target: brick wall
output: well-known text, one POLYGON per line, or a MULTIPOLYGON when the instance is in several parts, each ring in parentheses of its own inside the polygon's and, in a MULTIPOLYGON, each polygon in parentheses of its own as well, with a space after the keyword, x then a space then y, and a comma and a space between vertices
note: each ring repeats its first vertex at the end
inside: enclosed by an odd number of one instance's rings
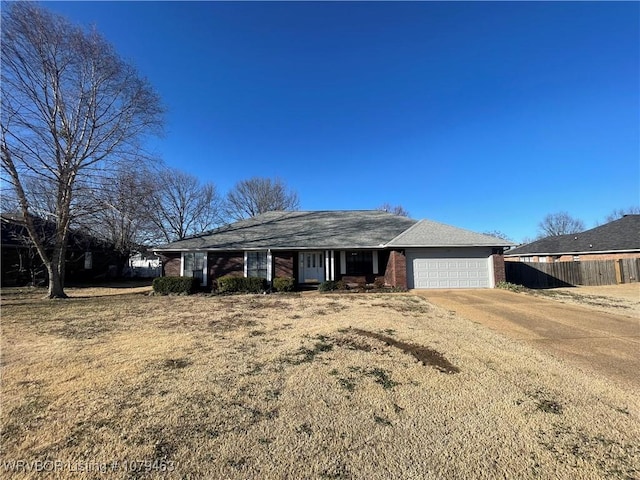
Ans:
POLYGON ((274 277, 288 277, 295 278, 297 277, 295 268, 294 267, 295 264, 294 259, 295 255, 294 252, 274 252, 273 255, 274 277))
POLYGON ((495 284, 506 281, 506 277, 504 259, 504 254, 492 254, 492 258, 494 275, 495 284))
POLYGON ((169 253, 165 253, 160 255, 162 263, 164 276, 180 276, 181 272, 181 252, 171 252, 169 253))
MULTIPOLYGON (((578 255, 580 261, 587 261, 612 260, 634 258, 640 258, 640 252, 636 252, 634 253, 613 253, 591 254, 584 254, 578 255)), ((573 261, 573 255, 562 255, 558 261, 573 261)), ((550 258, 549 261, 553 261, 550 258)))
POLYGON ((216 279, 225 275, 234 276, 244 276, 244 252, 208 252, 208 270, 210 279, 216 279))
POLYGON ((403 288, 407 288, 407 280, 406 257, 402 252, 396 250, 390 251, 385 271, 384 279, 386 284, 394 287, 403 288))

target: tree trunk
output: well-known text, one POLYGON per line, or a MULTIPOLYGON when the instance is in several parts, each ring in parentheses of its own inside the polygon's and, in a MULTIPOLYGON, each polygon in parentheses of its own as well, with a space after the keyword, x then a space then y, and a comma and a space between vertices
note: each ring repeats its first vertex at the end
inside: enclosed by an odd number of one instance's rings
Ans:
POLYGON ((64 284, 65 250, 64 246, 60 249, 57 245, 53 253, 51 262, 46 263, 49 277, 48 294, 48 298, 52 299, 56 298, 61 299, 69 298, 64 291, 64 284))

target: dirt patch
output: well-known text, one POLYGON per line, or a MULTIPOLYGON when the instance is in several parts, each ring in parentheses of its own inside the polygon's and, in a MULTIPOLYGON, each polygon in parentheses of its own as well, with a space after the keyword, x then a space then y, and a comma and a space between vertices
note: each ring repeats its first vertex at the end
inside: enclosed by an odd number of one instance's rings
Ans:
MULTIPOLYGON (((431 302, 476 323, 480 323, 494 330, 558 355, 605 375, 610 379, 634 386, 640 386, 637 373, 640 368, 640 359, 637 354, 640 343, 640 330, 637 317, 624 313, 611 314, 594 307, 588 308, 585 304, 571 304, 567 301, 560 302, 557 298, 519 293, 496 289, 478 289, 474 290, 433 290, 419 292, 431 302)), ((573 303, 578 302, 579 297, 572 293, 573 303)), ((546 295, 558 289, 548 290, 546 295)), ((582 289, 567 289, 572 292, 582 289)))
POLYGON ((359 329, 356 328, 351 330, 359 335, 364 336, 378 340, 388 345, 399 349, 415 358, 425 366, 429 365, 441 372, 449 374, 459 373, 459 369, 448 361, 441 353, 433 349, 419 345, 404 342, 382 334, 359 329))

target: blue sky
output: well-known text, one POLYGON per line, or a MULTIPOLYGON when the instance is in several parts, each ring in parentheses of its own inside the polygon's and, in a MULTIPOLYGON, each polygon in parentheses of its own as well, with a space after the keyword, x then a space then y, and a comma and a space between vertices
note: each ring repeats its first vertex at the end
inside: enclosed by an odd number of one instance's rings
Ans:
POLYGON ((565 210, 592 227, 614 209, 640 204, 640 2, 195 2, 47 2, 43 5, 79 24, 95 25, 125 59, 130 60, 158 91, 167 107, 166 136, 150 145, 165 162, 216 184, 223 194, 238 181, 254 176, 279 177, 299 193, 302 209, 372 209, 385 202, 404 205, 413 218, 426 218, 477 231, 500 230, 516 241, 535 236, 538 222, 547 214, 565 210))

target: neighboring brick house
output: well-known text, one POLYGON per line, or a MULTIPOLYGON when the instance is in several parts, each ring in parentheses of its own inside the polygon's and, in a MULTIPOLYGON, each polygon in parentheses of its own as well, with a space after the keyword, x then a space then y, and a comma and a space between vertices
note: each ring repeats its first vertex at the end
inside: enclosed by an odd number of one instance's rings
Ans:
POLYGON ((390 286, 409 288, 490 288, 504 279, 503 249, 511 244, 501 239, 426 220, 418 221, 380 211, 324 211, 270 212, 153 249, 163 260, 164 276, 193 276, 199 278, 202 285, 211 285, 215 279, 225 275, 266 278, 269 282, 276 277, 293 277, 297 284, 315 284, 327 280, 340 280, 357 283, 372 283, 377 279, 390 286))
MULTIPOLYGON (((6 286, 20 286, 30 284, 47 284, 47 272, 34 245, 30 239, 27 230, 19 216, 4 214, 0 216, 1 232, 1 285, 6 286)), ((69 282, 81 282, 109 277, 117 276, 117 268, 124 260, 109 243, 95 238, 80 231, 72 230, 69 234, 67 246, 65 280, 69 282)), ((34 224, 39 234, 45 241, 45 248, 52 250, 51 242, 46 240, 54 237, 55 223, 34 217, 34 224)))
POLYGON ((504 256, 506 261, 527 262, 539 262, 543 263, 600 260, 614 260, 630 258, 640 258, 640 215, 625 215, 624 217, 592 229, 579 233, 547 237, 513 249, 506 252, 504 256))

